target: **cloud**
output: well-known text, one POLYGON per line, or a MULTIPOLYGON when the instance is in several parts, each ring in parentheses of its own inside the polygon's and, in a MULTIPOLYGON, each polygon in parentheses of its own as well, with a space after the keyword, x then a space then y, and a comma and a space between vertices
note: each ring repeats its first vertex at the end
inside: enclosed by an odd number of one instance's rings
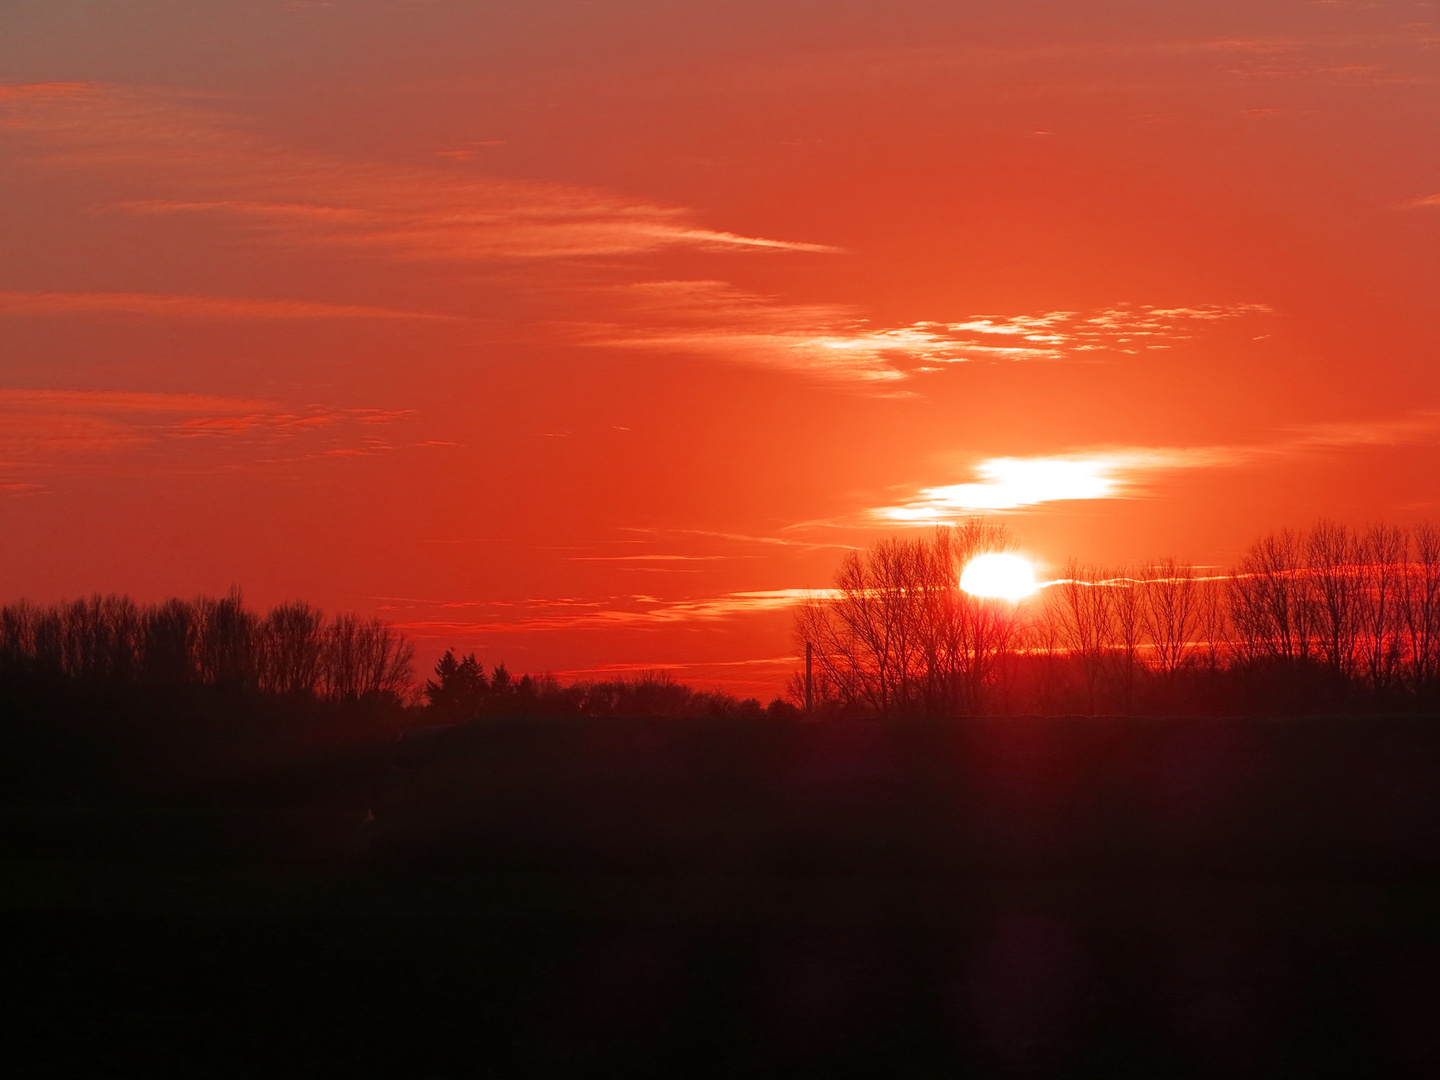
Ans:
POLYGON ((210 395, 151 393, 146 392, 0 388, 0 411, 6 412, 62 409, 69 412, 100 413, 242 413, 273 408, 272 403, 210 395))
POLYGON ((1058 311, 1037 314, 975 315, 956 322, 927 321, 892 327, 874 327, 855 309, 840 305, 794 304, 744 291, 722 281, 645 281, 607 288, 619 298, 624 324, 589 324, 582 331, 591 345, 690 353, 755 366, 777 369, 829 381, 891 383, 949 364, 982 361, 1054 361, 1093 358, 1102 355, 1136 355, 1195 339, 1205 327, 1220 321, 1270 314, 1270 308, 1257 304, 1169 307, 1121 305, 1087 313, 1058 311))
POLYGON ((96 84, 39 84, 0 87, 0 133, 26 147, 31 165, 51 171, 103 173, 126 197, 117 198, 111 209, 138 215, 204 214, 289 246, 352 249, 395 258, 468 261, 624 255, 667 249, 831 251, 824 245, 747 236, 700 226, 689 210, 576 186, 472 176, 441 167, 349 161, 284 147, 243 130, 232 118, 163 96, 96 84))
POLYGON ((760 556, 732 555, 645 554, 633 554, 631 555, 575 556, 567 557, 567 561, 596 562, 632 562, 637 563, 660 562, 694 562, 727 561, 742 558, 756 558, 760 556))
POLYGON ((333 452, 338 441, 345 452, 374 453, 390 448, 388 443, 363 432, 378 423, 392 423, 414 415, 406 410, 345 409, 310 406, 300 409, 266 401, 209 395, 116 391, 0 388, 0 461, 9 466, 56 466, 74 462, 77 457, 109 459, 143 447, 207 443, 233 448, 246 447, 271 455, 276 447, 300 441, 293 453, 320 455, 333 452))
MULTIPOLYGON (((832 549, 845 550, 859 550, 853 545, 838 543, 824 543, 774 536, 758 536, 720 531, 683 528, 666 528, 621 526, 622 531, 669 537, 676 536, 693 536, 751 545, 774 546, 813 551, 832 549)), ((639 543, 644 541, 623 541, 629 543, 639 543)))
POLYGON ((1433 208, 1440 207, 1440 193, 1435 193, 1408 201, 1401 204, 1400 209, 1412 209, 1433 208))
POLYGON ((995 458, 980 462, 973 468, 978 480, 920 489, 914 498, 904 504, 871 510, 874 517, 897 522, 938 522, 969 513, 1012 510, 1050 502, 1128 497, 1135 492, 1141 476, 1163 470, 1187 469, 1234 463, 1233 454, 1221 448, 1133 448, 1086 454, 1022 458, 995 458))
POLYGON ((580 668, 561 669, 548 673, 565 681, 588 680, 604 681, 647 676, 656 672, 665 672, 686 683, 728 687, 737 694, 759 693, 762 697, 772 695, 775 685, 796 669, 797 659, 794 655, 725 661, 669 663, 613 663, 580 668))
POLYGON ((1141 497, 1158 474, 1188 470, 1231 467, 1307 456, 1318 451, 1424 443, 1440 439, 1440 411, 1421 411, 1407 416, 1368 422, 1311 425, 1291 429, 1272 441, 1243 445, 1186 447, 1140 447, 1100 448, 1053 456, 990 458, 973 465, 974 480, 918 489, 907 502, 869 510, 870 518, 899 523, 939 523, 965 514, 1017 510, 1052 502, 1141 497))
POLYGON ((679 623, 714 622, 758 613, 784 611, 808 599, 829 594, 826 590, 783 589, 733 592, 702 598, 665 599, 639 594, 594 600, 567 598, 512 603, 409 601, 398 598, 379 598, 417 607, 474 609, 477 617, 470 620, 424 617, 395 623, 399 628, 424 636, 447 634, 494 634, 623 628, 632 629, 658 629, 679 623))
POLYGON ((365 306, 327 304, 301 301, 271 300, 135 293, 88 292, 81 293, 8 291, 0 290, 0 314, 29 314, 122 313, 164 317, 246 319, 389 319, 452 320, 450 316, 365 306))

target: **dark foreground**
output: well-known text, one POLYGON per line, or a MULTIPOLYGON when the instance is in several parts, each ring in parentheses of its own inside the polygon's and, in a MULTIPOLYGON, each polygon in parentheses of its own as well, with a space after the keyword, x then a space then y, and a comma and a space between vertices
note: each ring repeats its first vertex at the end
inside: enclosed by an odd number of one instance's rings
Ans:
POLYGON ((24 1076, 584 1076, 1277 1076, 1440 1075, 1440 718, 1288 720, 1004 719, 921 725, 644 721, 494 723, 239 769, 211 760, 206 781, 77 791, 65 805, 14 804, 0 813, 6 1054, 24 1076))

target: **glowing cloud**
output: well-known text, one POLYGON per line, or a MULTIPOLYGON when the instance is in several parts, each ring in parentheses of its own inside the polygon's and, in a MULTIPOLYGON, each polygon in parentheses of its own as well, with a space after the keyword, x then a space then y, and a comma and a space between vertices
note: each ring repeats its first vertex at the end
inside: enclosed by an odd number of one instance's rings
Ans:
POLYGON ((837 381, 892 383, 951 364, 982 361, 1061 361, 1166 348, 1195 337, 1199 326, 1269 312, 1263 305, 1217 305, 1177 308, 1119 306, 1088 313, 1061 311, 1038 314, 974 316, 959 322, 924 321, 895 327, 874 327, 855 309, 841 305, 798 305, 740 290, 722 281, 649 281, 610 290, 627 323, 586 328, 590 345, 683 352, 837 381))
POLYGON ((1165 472, 1281 462, 1359 448, 1433 443, 1440 435, 1440 411, 1422 410, 1403 416, 1363 422, 1311 425, 1289 429, 1281 438, 1248 444, 1189 447, 1139 447, 1101 448, 1066 455, 992 458, 973 466, 977 481, 922 488, 907 503, 870 510, 870 517, 892 522, 917 523, 941 522, 968 513, 1005 511, 1060 501, 1143 497, 1147 479, 1165 472))
POLYGON ((921 489, 917 500, 906 505, 877 510, 876 515, 896 521, 936 521, 967 511, 1004 510, 1054 501, 1110 498, 1117 494, 1121 483, 1116 474, 1120 462, 1102 457, 1076 458, 996 458, 982 463, 974 470, 982 477, 982 481, 921 489))

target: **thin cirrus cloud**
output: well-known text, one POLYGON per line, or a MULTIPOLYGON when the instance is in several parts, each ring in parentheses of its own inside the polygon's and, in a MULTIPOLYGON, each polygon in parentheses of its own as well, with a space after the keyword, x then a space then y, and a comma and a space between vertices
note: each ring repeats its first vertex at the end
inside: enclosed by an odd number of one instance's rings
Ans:
POLYGON ((456 317, 368 306, 340 305, 301 301, 114 292, 51 292, 0 290, 0 314, 43 315, 61 315, 95 313, 116 313, 175 318, 220 319, 408 319, 454 321, 456 317))
POLYGON ((208 395, 0 388, 0 459, 10 466, 53 462, 81 455, 111 453, 154 443, 162 432, 182 430, 186 424, 197 420, 234 422, 265 415, 268 403, 208 395))
POLYGON ((975 479, 961 483, 920 488, 908 502, 869 510, 869 518, 895 523, 917 524, 942 522, 963 514, 1010 511, 1055 502, 1139 497, 1147 492, 1149 483, 1158 475, 1180 471, 1228 467, 1297 458, 1328 451, 1432 442, 1440 437, 1440 412, 1425 410, 1400 417, 1368 422, 1321 424, 1291 429, 1280 438, 1267 442, 1232 446, 1107 448, 1065 455, 991 458, 974 465, 975 479))
POLYGON ((119 193, 110 209, 137 215, 210 215, 289 246, 350 249, 399 258, 472 261, 637 254, 675 247, 735 250, 832 251, 824 245, 748 236, 701 227, 689 210, 571 185, 486 178, 453 169, 359 162, 298 151, 246 132, 227 117, 152 94, 103 84, 0 85, 0 133, 21 146, 30 165, 51 171, 103 173, 119 193))
POLYGON ((298 409, 267 401, 197 394, 120 391, 0 388, 0 463, 11 468, 35 467, 54 468, 165 443, 200 440, 227 447, 248 446, 272 457, 275 447, 297 440, 307 456, 380 452, 390 445, 373 433, 378 425, 388 425, 411 417, 409 410, 341 409, 314 406, 298 409))
POLYGON ((830 595, 829 590, 777 589, 730 592, 711 597, 668 599, 641 594, 586 600, 574 598, 497 603, 423 601, 390 597, 374 598, 389 602, 388 609, 427 608, 432 610, 395 624, 400 628, 421 635, 526 633, 540 631, 596 630, 614 628, 659 629, 678 623, 704 623, 767 612, 781 612, 814 597, 830 595), (445 609, 471 609, 474 615, 469 620, 443 616, 445 609))
MULTIPOLYGON (((834 251, 825 245, 747 236, 699 226, 687 210, 574 186, 479 177, 457 168, 366 163, 301 152, 260 138, 223 116, 155 94, 93 84, 0 85, 0 137, 17 145, 30 166, 51 172, 96 174, 107 181, 110 211, 142 216, 204 215, 280 245, 406 259, 473 261, 633 255, 666 249, 834 251)), ((1122 307, 1087 313, 1059 311, 874 327, 853 307, 831 304, 797 304, 746 292, 721 281, 640 281, 612 287, 568 283, 567 296, 586 291, 607 303, 606 315, 581 327, 582 340, 594 345, 687 353, 830 381, 891 385, 924 371, 976 360, 1051 360, 1162 349, 1190 338, 1207 322, 1264 313, 1262 306, 1122 307)), ((114 312, 189 318, 434 319, 446 316, 376 307, 295 301, 107 292, 0 293, 0 312, 43 314, 114 312)))
POLYGON ((1057 361, 1143 354, 1197 338, 1207 326, 1222 321, 1272 314, 1270 308, 1257 304, 1207 305, 1182 307, 1118 306, 1091 312, 1058 311, 1036 314, 970 316, 959 322, 924 321, 896 327, 872 327, 855 309, 840 305, 791 304, 738 289, 724 281, 647 281, 610 287, 625 323, 586 326, 583 332, 591 345, 687 353, 835 381, 892 383, 951 364, 980 361, 1057 361))

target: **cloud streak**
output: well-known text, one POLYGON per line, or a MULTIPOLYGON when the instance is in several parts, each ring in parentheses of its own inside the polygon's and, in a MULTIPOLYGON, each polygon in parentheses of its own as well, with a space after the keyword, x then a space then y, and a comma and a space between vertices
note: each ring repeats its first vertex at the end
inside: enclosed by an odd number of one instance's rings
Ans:
POLYGON ((244 131, 233 119, 161 96, 102 85, 74 83, 0 86, 0 134, 24 147, 31 165, 50 171, 102 173, 133 196, 114 200, 110 209, 136 215, 205 215, 287 246, 345 249, 401 259, 474 261, 628 255, 668 249, 831 251, 824 245, 748 236, 702 227, 687 209, 570 185, 479 177, 453 168, 358 162, 297 151, 244 131))
POLYGON ((484 635, 547 631, 598 630, 619 628, 640 630, 669 628, 677 624, 715 622, 767 612, 782 612, 814 596, 830 595, 825 590, 781 589, 732 592, 710 597, 667 599, 641 594, 586 600, 571 598, 523 601, 518 603, 402 601, 405 605, 473 609, 477 617, 467 620, 436 617, 397 622, 396 626, 424 637, 458 633, 484 635))
POLYGON ((0 314, 36 315, 121 313, 150 316, 210 319, 384 319, 455 321, 455 317, 369 306, 339 305, 300 301, 113 292, 44 292, 0 290, 0 314))
POLYGON ((377 453, 391 446, 373 434, 374 425, 395 423, 412 415, 408 410, 340 409, 315 406, 298 409, 267 401, 209 395, 116 391, 0 388, 0 462, 10 467, 58 467, 86 459, 110 457, 147 447, 211 444, 228 447, 246 446, 267 455, 277 447, 300 439, 310 455, 377 453))
POLYGON ((1122 305, 1088 313, 1065 311, 1011 315, 976 315, 957 322, 924 321, 896 327, 874 327, 854 309, 841 305, 793 304, 741 290, 721 281, 649 281, 610 288, 626 318, 625 324, 589 325, 583 331, 590 345, 686 353, 833 381, 890 384, 952 364, 985 361, 1065 361, 1141 354, 1197 339, 1209 326, 1224 321, 1271 314, 1271 308, 1257 304, 1168 307, 1122 305))

